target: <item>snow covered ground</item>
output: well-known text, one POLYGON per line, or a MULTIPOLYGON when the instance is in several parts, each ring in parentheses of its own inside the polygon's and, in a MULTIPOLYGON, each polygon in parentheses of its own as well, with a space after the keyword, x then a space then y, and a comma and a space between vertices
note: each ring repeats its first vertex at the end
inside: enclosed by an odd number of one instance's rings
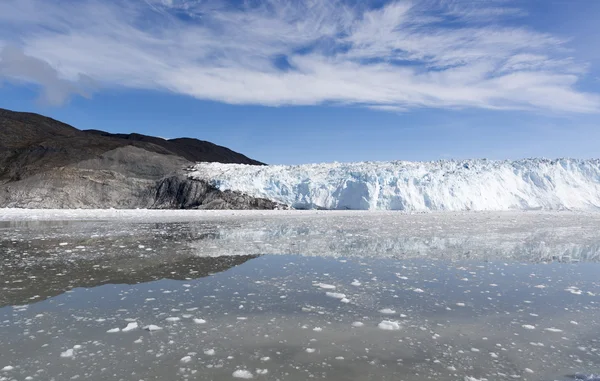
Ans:
POLYGON ((585 160, 563 159, 555 160, 530 159, 515 161, 497 161, 481 160, 422 162, 377 162, 317 164, 293 166, 254 166, 230 164, 206 163, 199 164, 190 169, 189 177, 206 180, 219 189, 238 191, 256 197, 267 198, 298 209, 341 209, 426 211, 441 210, 450 211, 481 210, 546 209, 553 210, 572 209, 587 210, 600 208, 600 160, 585 160))
POLYGON ((400 219, 420 218, 425 219, 451 219, 458 218, 462 220, 473 222, 482 219, 499 216, 507 216, 507 218, 531 219, 540 218, 569 218, 600 219, 600 209, 587 210, 559 211, 538 210, 480 211, 442 211, 408 212, 385 210, 368 211, 362 210, 173 210, 139 209, 40 209, 0 208, 0 221, 111 221, 134 222, 189 222, 200 221, 254 219, 307 219, 340 218, 365 219, 375 221, 379 218, 400 219))

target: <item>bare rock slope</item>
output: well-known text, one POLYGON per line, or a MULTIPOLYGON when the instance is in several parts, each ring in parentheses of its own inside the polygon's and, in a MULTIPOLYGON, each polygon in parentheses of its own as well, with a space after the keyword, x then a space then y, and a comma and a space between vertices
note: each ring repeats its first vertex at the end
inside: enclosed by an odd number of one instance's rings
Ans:
POLYGON ((247 196, 237 192, 222 192, 210 186, 207 182, 189 179, 184 169, 197 162, 214 162, 259 165, 263 164, 226 148, 209 142, 186 138, 169 140, 137 134, 115 134, 94 130, 83 131, 50 118, 35 114, 16 112, 0 109, 0 207, 45 208, 201 208, 224 209, 271 209, 277 206, 274 202, 247 196))

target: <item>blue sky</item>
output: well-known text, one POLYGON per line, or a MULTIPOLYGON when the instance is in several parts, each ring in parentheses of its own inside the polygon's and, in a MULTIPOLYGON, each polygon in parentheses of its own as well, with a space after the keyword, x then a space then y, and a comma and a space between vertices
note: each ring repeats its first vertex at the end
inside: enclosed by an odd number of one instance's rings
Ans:
POLYGON ((268 163, 293 164, 330 161, 433 160, 450 158, 597 157, 600 138, 600 53, 599 0, 421 0, 417 1, 271 0, 223 1, 201 0, 6 0, 0 2, 0 107, 42 113, 84 129, 93 128, 116 132, 137 132, 165 137, 191 136, 221 144, 268 163))

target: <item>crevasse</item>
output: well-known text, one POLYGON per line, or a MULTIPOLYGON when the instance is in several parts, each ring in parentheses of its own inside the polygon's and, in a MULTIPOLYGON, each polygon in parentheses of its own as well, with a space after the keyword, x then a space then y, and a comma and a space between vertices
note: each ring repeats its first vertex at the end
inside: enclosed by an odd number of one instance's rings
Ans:
POLYGON ((218 189, 238 191, 252 196, 270 199, 297 209, 346 209, 369 210, 439 211, 539 209, 557 210, 564 209, 581 210, 600 209, 600 160, 549 159, 529 159, 513 161, 494 161, 482 159, 461 161, 411 162, 404 161, 312 164, 292 166, 257 166, 233 164, 207 163, 198 164, 190 169, 189 176, 195 179, 207 180, 218 189))

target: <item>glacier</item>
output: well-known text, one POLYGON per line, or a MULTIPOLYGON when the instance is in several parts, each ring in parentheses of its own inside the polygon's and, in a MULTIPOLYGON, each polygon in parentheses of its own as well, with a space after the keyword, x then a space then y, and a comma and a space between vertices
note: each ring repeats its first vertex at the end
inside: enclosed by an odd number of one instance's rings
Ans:
POLYGON ((239 164, 199 163, 187 169, 191 179, 204 180, 221 191, 236 191, 255 197, 269 199, 295 209, 366 210, 440 211, 561 210, 600 210, 600 160, 558 159, 533 159, 496 161, 483 159, 471 160, 444 160, 432 162, 411 162, 405 161, 383 162, 329 163, 324 164, 256 166, 239 164))

